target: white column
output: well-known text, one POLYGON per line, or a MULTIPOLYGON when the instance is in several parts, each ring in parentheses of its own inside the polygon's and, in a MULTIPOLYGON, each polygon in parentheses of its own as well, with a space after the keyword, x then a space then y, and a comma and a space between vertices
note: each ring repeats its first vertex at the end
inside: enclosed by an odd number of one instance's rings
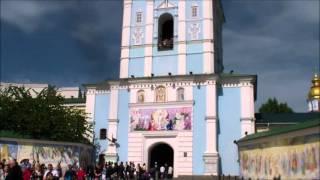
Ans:
POLYGON ((152 54, 153 48, 152 44, 153 42, 153 20, 154 14, 153 16, 154 8, 153 10, 154 4, 153 0, 147 0, 147 8, 145 18, 146 18, 145 35, 145 52, 144 71, 144 76, 151 76, 152 70, 152 58, 153 52, 152 54))
POLYGON ((241 84, 240 90, 241 96, 241 137, 245 136, 246 132, 248 134, 251 134, 255 132, 254 112, 254 86, 249 82, 244 82, 242 83, 241 84))
POLYGON ((212 0, 207 0, 203 1, 203 37, 204 41, 203 46, 204 56, 203 67, 203 73, 208 73, 206 74, 213 73, 214 73, 214 54, 213 35, 214 31, 213 30, 214 23, 213 22, 213 5, 212 0))
POLYGON ((186 7, 186 1, 184 0, 180 0, 178 6, 179 6, 178 15, 178 31, 179 29, 178 38, 178 73, 179 75, 183 75, 186 74, 186 20, 185 13, 186 15, 186 10, 185 5, 186 7))
MULTIPOLYGON (((110 140, 113 136, 113 138, 117 138, 117 133, 118 121, 118 89, 114 88, 116 87, 111 87, 110 99, 109 110, 109 117, 108 122, 109 120, 108 133, 108 137, 110 140)), ((107 160, 117 161, 117 155, 116 146, 112 143, 109 140, 108 143, 108 149, 106 155, 107 160)))
POLYGON ((216 175, 218 172, 218 162, 217 141, 217 95, 216 91, 217 91, 215 82, 209 82, 209 83, 206 87, 206 140, 206 150, 203 157, 204 157, 205 167, 205 174, 210 175, 216 175))
MULTIPOLYGON (((87 115, 86 121, 90 123, 93 123, 95 121, 94 118, 95 101, 95 89, 87 89, 86 96, 86 103, 85 112, 87 115)), ((93 139, 93 134, 90 133, 90 136, 88 137, 91 142, 93 139)))
POLYGON ((129 55, 130 37, 131 15, 131 12, 132 0, 124 0, 123 20, 122 33, 122 40, 121 44, 122 44, 121 50, 120 67, 120 78, 127 78, 128 76, 128 71, 129 55))

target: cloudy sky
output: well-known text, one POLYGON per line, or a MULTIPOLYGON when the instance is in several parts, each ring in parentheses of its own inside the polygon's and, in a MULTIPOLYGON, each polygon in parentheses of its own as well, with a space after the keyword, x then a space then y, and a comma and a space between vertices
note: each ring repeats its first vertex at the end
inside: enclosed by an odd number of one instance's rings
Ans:
MULTIPOLYGON (((65 1, 57 0, 49 1, 13 0, 0 0, 1 4, 1 64, 1 81, 25 83, 48 83, 60 86, 76 86, 86 83, 98 82, 106 79, 117 78, 119 73, 119 64, 122 12, 122 0, 84 0, 80 1, 72 0, 65 1)), ((295 111, 302 112, 307 110, 306 97, 310 84, 310 80, 314 72, 319 71, 319 0, 222 0, 226 19, 224 27, 224 64, 226 73, 233 69, 236 73, 258 74, 258 98, 256 104, 257 108, 269 97, 275 97, 288 103, 295 111)))

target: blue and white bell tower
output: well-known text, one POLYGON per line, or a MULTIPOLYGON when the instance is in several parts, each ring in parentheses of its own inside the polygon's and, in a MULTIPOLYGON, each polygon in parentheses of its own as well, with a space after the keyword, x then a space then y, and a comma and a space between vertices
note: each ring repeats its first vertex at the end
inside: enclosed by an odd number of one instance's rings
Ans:
POLYGON ((224 15, 219 1, 213 0, 206 0, 202 1, 196 0, 142 0, 136 1, 128 0, 124 0, 124 10, 122 36, 121 59, 120 78, 125 78, 133 76, 140 77, 161 76, 168 75, 169 72, 173 75, 186 75, 191 72, 194 74, 207 74, 218 73, 223 70, 222 55, 222 25, 224 21, 224 15))
POLYGON ((89 115, 88 120, 95 124, 94 135, 99 147, 98 152, 108 160, 131 161, 142 164, 146 163, 148 168, 152 168, 157 161, 159 167, 165 163, 174 168, 174 176, 185 175, 213 175, 222 174, 239 175, 239 170, 237 146, 233 142, 241 137, 254 132, 254 104, 256 92, 256 75, 223 74, 222 37, 222 26, 225 20, 220 0, 123 0, 123 20, 120 65, 120 78, 116 80, 86 85, 87 93, 86 111, 89 115), (117 139, 116 143, 107 139, 117 139))

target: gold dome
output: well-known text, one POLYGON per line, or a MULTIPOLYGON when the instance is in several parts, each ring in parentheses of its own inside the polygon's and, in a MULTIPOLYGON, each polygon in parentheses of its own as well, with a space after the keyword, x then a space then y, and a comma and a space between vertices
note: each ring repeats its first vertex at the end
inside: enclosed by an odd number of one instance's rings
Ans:
POLYGON ((312 87, 310 89, 308 97, 310 99, 320 99, 320 78, 318 74, 315 74, 312 81, 312 87))

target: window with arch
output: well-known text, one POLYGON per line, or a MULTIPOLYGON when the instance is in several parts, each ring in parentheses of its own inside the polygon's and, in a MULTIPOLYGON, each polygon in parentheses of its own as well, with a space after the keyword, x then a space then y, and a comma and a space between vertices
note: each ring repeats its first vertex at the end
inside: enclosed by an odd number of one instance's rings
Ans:
POLYGON ((137 102, 139 103, 143 103, 145 100, 145 95, 144 90, 139 90, 137 93, 137 102))
POLYGON ((164 86, 160 86, 156 88, 155 92, 155 96, 156 102, 165 102, 166 98, 166 90, 164 86))
POLYGON ((185 98, 183 97, 185 96, 184 93, 184 88, 178 88, 177 91, 177 101, 184 101, 185 98))
POLYGON ((198 17, 198 6, 197 5, 193 5, 191 8, 191 14, 193 18, 196 17, 198 17))
POLYGON ((107 130, 105 128, 101 128, 103 129, 100 129, 100 139, 103 140, 107 138, 107 130))
POLYGON ((173 49, 174 35, 174 20, 172 15, 168 13, 164 13, 159 17, 158 24, 158 50, 169 50, 173 49))

